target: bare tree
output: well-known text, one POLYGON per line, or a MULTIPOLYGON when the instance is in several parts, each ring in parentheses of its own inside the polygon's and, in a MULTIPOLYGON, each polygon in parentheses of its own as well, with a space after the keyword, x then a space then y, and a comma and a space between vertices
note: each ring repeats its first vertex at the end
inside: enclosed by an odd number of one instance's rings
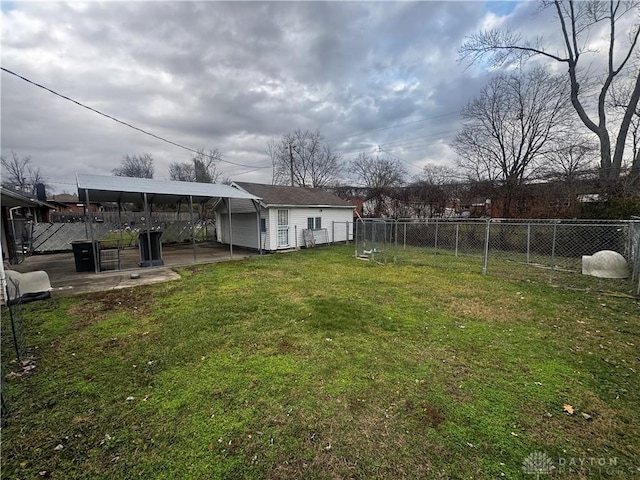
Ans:
POLYGON ((544 163, 540 168, 540 177, 546 179, 558 179, 564 182, 569 183, 573 182, 587 171, 592 171, 597 153, 597 145, 584 135, 577 134, 572 136, 559 139, 549 148, 543 154, 544 163))
POLYGON ((41 173, 40 167, 33 167, 31 161, 31 155, 21 157, 12 150, 10 159, 4 156, 0 157, 1 164, 4 171, 2 175, 2 185, 12 189, 17 189, 24 192, 35 193, 35 186, 40 183, 47 186, 47 181, 41 173))
POLYGON ((358 180, 362 184, 367 187, 369 192, 368 199, 374 202, 373 215, 377 217, 389 214, 389 210, 385 204, 385 197, 389 197, 393 196, 395 189, 401 186, 405 183, 406 171, 398 161, 391 157, 373 157, 365 153, 361 153, 350 165, 350 171, 358 180))
POLYGON ((427 163, 423 168, 421 173, 414 182, 405 189, 405 194, 407 201, 411 207, 411 215, 422 217, 426 217, 445 216, 448 205, 453 204, 458 187, 457 180, 460 175, 456 170, 450 167, 431 163, 427 163))
POLYGON ((191 182, 195 182, 195 171, 192 163, 188 162, 172 162, 169 166, 169 176, 170 180, 175 181, 191 182))
POLYGON ((423 168, 419 180, 431 185, 445 185, 453 183, 457 179, 459 178, 459 173, 454 169, 450 167, 431 163, 427 163, 423 168))
POLYGON ((125 155, 123 158, 119 167, 112 170, 113 174, 117 176, 127 177, 144 178, 152 179, 154 174, 153 158, 148 152, 140 155, 125 155))
POLYGON ((566 64, 570 86, 569 97, 574 108, 583 124, 598 137, 600 149, 600 168, 602 178, 615 178, 619 176, 629 127, 640 97, 640 67, 629 62, 636 49, 640 32, 640 24, 631 22, 627 32, 619 32, 624 16, 637 14, 640 3, 636 1, 611 0, 607 2, 599 0, 584 1, 562 0, 542 0, 542 8, 554 8, 562 43, 545 42, 545 38, 523 39, 521 35, 509 30, 490 30, 471 35, 459 50, 460 56, 472 63, 488 57, 494 66, 500 66, 535 56, 539 56, 555 62, 566 64), (632 91, 624 114, 618 123, 618 130, 610 133, 609 116, 606 104, 607 95, 620 74, 630 70, 634 79, 632 91), (599 91, 594 98, 580 88, 593 73, 581 60, 586 53, 594 54, 599 53, 606 66, 606 71, 599 84, 599 91), (595 50, 591 45, 591 36, 603 40, 596 32, 602 25, 607 29, 606 48, 595 50), (625 34, 627 33, 628 45, 620 46, 625 34), (611 135, 616 138, 612 147, 611 135))
POLYGON ((533 171, 537 161, 544 153, 549 143, 570 133, 563 128, 569 115, 566 94, 566 82, 549 74, 539 67, 531 72, 511 75, 499 74, 491 79, 487 86, 461 111, 463 129, 455 138, 453 146, 458 156, 457 161, 460 168, 467 171, 470 179, 478 181, 498 181, 503 185, 505 202, 504 209, 505 215, 509 215, 512 199, 517 189, 533 171))
MULTIPOLYGON (((631 173, 640 174, 640 103, 637 103, 633 112, 629 126, 629 130, 631 153, 631 173)), ((627 79, 627 81, 611 89, 611 97, 609 102, 610 106, 623 114, 629 111, 630 101, 633 95, 633 79, 627 79)))
POLYGON ((203 149, 199 149, 193 156, 190 162, 182 162, 184 163, 174 162, 169 165, 169 175, 171 180, 204 183, 217 183, 221 174, 217 167, 222 157, 222 153, 217 149, 212 149, 207 152, 203 149))
POLYGON ((273 168, 273 183, 293 185, 307 187, 322 188, 335 184, 339 180, 342 169, 341 163, 342 157, 333 151, 330 145, 324 143, 324 139, 318 131, 314 132, 297 130, 293 133, 285 134, 280 141, 272 140, 267 144, 267 154, 271 157, 273 168))

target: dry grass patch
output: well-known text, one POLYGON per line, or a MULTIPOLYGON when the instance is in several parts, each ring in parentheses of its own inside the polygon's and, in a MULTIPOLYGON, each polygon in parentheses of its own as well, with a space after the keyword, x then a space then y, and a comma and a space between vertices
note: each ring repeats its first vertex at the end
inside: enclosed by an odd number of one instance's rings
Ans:
POLYGON ((533 310, 527 306, 524 299, 519 295, 514 295, 507 297, 500 293, 496 293, 492 298, 472 297, 459 298, 453 299, 449 305, 449 311, 456 316, 492 322, 508 323, 531 319, 534 314, 533 310))
POLYGON ((110 314, 118 312, 125 312, 139 318, 148 316, 152 310, 153 304, 152 298, 139 289, 127 288, 80 296, 78 302, 70 307, 68 312, 70 316, 76 319, 71 326, 78 331, 92 324, 101 322, 107 318, 110 314))

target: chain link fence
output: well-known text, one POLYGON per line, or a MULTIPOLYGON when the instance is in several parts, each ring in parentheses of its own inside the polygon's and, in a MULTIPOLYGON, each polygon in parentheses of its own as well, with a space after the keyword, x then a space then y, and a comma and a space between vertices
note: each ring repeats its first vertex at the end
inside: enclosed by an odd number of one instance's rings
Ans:
POLYGON ((544 220, 522 220, 492 219, 488 220, 436 219, 414 220, 364 219, 356 222, 356 255, 383 263, 392 261, 398 264, 438 266, 463 272, 476 271, 527 280, 545 281, 571 288, 612 292, 640 296, 640 219, 628 221, 544 220), (582 275, 582 258, 603 250, 615 251, 625 258, 629 266, 629 279, 606 279, 582 275))
MULTIPOLYGON (((83 239, 93 238, 103 240, 110 240, 124 248, 137 248, 139 233, 148 229, 163 232, 161 240, 163 244, 184 243, 192 240, 192 223, 188 220, 160 219, 153 218, 151 222, 147 222, 143 216, 134 217, 130 216, 132 220, 125 222, 102 221, 89 223, 79 222, 55 223, 38 223, 33 225, 30 243, 30 251, 36 253, 46 253, 72 251, 72 241, 83 239)), ((194 220, 193 233, 196 242, 211 241, 215 240, 215 227, 211 221, 194 220)))
MULTIPOLYGON (((22 304, 20 295, 19 284, 13 283, 10 288, 5 289, 5 305, 1 306, 0 319, 0 389, 1 411, 2 425, 10 412, 10 399, 8 389, 5 381, 6 375, 13 374, 17 371, 20 372, 23 367, 29 363, 26 359, 27 349, 25 337, 22 310, 22 304)), ((7 282, 13 281, 7 278, 7 282)))

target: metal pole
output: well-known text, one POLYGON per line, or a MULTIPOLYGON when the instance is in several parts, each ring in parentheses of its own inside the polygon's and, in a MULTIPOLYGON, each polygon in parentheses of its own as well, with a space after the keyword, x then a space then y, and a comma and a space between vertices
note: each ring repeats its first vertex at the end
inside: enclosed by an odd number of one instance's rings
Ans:
POLYGON ((151 267, 153 264, 153 258, 151 240, 151 230, 152 226, 150 216, 150 211, 149 209, 147 193, 146 192, 143 194, 144 200, 144 208, 147 226, 146 231, 146 236, 148 249, 149 259, 149 266, 151 267))
POLYGON ((530 262, 530 243, 531 229, 531 225, 529 222, 527 225, 527 238, 526 257, 526 263, 529 264, 530 262))
POLYGON ((557 227, 557 223, 554 223, 553 232, 552 248, 551 257, 551 264, 549 281, 550 283, 553 279, 554 272, 555 252, 556 241, 557 227))
POLYGON ((117 247, 118 270, 122 269, 121 268, 121 261, 120 250, 123 249, 123 228, 122 217, 121 202, 122 201, 118 200, 118 213, 120 236, 120 243, 117 247))
POLYGON ((290 169, 291 185, 293 188, 294 184, 294 171, 293 162, 292 145, 293 144, 289 143, 290 163, 290 169))
POLYGON ((404 229, 403 227, 403 250, 406 250, 406 241, 407 237, 406 235, 407 229, 407 225, 405 222, 403 225, 404 229))
MULTIPOLYGON (((92 219, 90 215, 90 205, 89 190, 85 189, 87 212, 86 221, 88 221, 89 238, 91 246, 92 254, 94 261, 94 269, 95 273, 99 273, 100 269, 99 259, 99 255, 97 242, 94 241, 94 234, 92 224, 92 219)), ((87 228, 86 224, 84 228, 87 228)))
POLYGON ((458 254, 459 238, 459 224, 460 223, 456 222, 456 228, 455 247, 455 255, 457 258, 458 254))
POLYGON ((232 232, 232 222, 231 201, 231 197, 228 197, 228 206, 229 228, 229 232, 230 254, 230 258, 233 259, 233 253, 232 232))
POLYGON ((195 232, 195 228, 193 216, 193 198, 191 194, 188 198, 189 198, 189 207, 190 217, 191 235, 192 240, 193 258, 193 263, 196 263, 197 259, 196 249, 195 232))
POLYGON ((394 264, 398 263, 397 262, 398 241, 398 222, 399 221, 395 220, 394 231, 394 264))
POLYGON ((486 222, 485 233, 484 250, 483 259, 482 274, 486 276, 487 270, 488 258, 489 250, 490 228, 490 222, 489 218, 486 222))
POLYGON ((434 254, 433 256, 434 266, 437 262, 437 257, 438 237, 438 231, 439 223, 437 217, 435 220, 434 246, 434 254))

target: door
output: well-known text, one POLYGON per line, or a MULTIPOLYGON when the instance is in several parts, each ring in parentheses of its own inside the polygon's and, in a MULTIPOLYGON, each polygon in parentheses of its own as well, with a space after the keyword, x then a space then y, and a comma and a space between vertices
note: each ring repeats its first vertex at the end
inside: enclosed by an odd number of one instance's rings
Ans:
POLYGON ((278 248, 283 247, 289 247, 289 210, 278 210, 277 213, 278 217, 277 230, 277 244, 278 248))

